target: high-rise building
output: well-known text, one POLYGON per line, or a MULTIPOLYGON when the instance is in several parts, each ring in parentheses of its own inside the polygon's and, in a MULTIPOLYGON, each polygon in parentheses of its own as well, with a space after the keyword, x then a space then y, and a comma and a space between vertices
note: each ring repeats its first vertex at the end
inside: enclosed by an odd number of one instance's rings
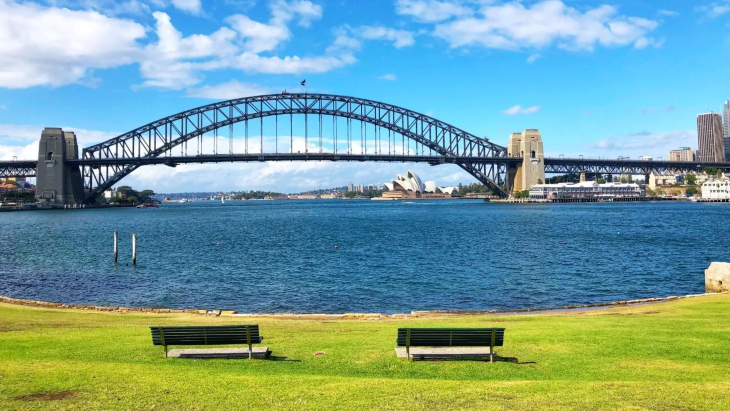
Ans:
POLYGON ((679 149, 670 151, 668 157, 667 156, 668 161, 687 162, 693 162, 697 161, 697 154, 696 150, 693 150, 689 147, 680 147, 679 149))
POLYGON ((347 189, 348 192, 353 192, 354 190, 354 188, 353 183, 349 183, 347 189))
POLYGON ((697 117, 697 128, 698 136, 699 158, 700 162, 725 162, 725 148, 723 136, 722 117, 719 113, 709 112, 711 113, 699 114, 697 117))
POLYGON ((730 100, 726 100, 724 104, 723 115, 723 131, 725 152, 725 156, 726 162, 730 157, 730 100))

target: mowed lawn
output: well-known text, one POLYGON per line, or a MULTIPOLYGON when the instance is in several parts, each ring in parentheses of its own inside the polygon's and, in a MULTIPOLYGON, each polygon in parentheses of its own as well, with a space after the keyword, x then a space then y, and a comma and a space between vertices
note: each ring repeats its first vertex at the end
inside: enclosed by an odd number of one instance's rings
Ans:
POLYGON ((34 308, 0 304, 0 409, 13 410, 247 410, 305 410, 417 409, 430 410, 471 409, 602 409, 659 410, 730 409, 730 295, 715 295, 656 304, 567 313, 447 318, 364 320, 303 320, 219 318, 185 314, 127 314, 34 308), (148 325, 221 324, 243 324, 257 322, 274 357, 268 360, 164 359, 162 347, 152 347, 148 325), (478 361, 405 361, 394 356, 396 329, 403 326, 506 327, 505 346, 497 350, 501 360, 494 363, 478 361), (326 355, 312 355, 319 350, 326 355))

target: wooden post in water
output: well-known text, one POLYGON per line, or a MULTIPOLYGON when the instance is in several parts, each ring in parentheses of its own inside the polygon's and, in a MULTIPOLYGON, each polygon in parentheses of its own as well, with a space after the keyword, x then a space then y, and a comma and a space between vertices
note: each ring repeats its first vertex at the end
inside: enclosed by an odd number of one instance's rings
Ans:
POLYGON ((136 233, 133 233, 132 240, 132 248, 133 248, 132 252, 133 260, 133 265, 136 265, 137 256, 136 247, 136 233))
POLYGON ((114 258, 115 264, 117 263, 118 259, 118 231, 114 231, 114 258))

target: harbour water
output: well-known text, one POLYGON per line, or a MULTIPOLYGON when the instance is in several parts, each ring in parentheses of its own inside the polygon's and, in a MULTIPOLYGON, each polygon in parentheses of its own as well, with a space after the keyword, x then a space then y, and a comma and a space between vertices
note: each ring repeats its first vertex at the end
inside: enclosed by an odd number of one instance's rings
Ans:
POLYGON ((396 202, 319 200, 297 201, 198 202, 161 205, 159 209, 109 209, 0 213, 0 295, 77 304, 147 307, 227 309, 256 313, 408 312, 412 310, 479 310, 536 308, 704 292, 703 271, 712 261, 730 261, 730 247, 726 235, 730 230, 730 207, 726 204, 666 203, 606 203, 535 205, 489 204, 479 200, 396 202), (131 265, 131 233, 138 237, 138 266, 131 265), (113 262, 113 231, 120 231, 119 264, 113 262))

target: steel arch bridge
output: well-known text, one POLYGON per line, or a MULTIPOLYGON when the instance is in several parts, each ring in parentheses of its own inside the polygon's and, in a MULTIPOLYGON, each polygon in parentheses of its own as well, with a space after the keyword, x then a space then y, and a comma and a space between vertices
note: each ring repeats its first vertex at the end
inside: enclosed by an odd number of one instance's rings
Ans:
MULTIPOLYGON (((434 164, 451 163, 456 164, 497 193, 507 196, 506 168, 511 159, 507 158, 507 148, 424 114, 378 101, 339 95, 318 94, 281 93, 235 99, 194 108, 150 123, 104 142, 84 149, 82 158, 75 161, 82 168, 85 187, 89 190, 84 202, 89 202, 144 164, 166 164, 172 166, 182 163, 198 162, 249 161, 387 161, 399 162, 418 161, 434 164), (276 138, 274 152, 264 152, 264 118, 273 118, 276 138), (245 124, 245 154, 233 154, 233 124, 245 124), (294 150, 294 115, 304 120, 304 150, 294 150), (218 130, 229 128, 229 153, 221 153, 218 149, 218 130), (249 125, 259 126, 260 150, 249 150, 249 125), (204 154, 203 137, 212 132, 215 143, 212 154, 204 154), (290 132, 288 150, 280 151, 280 131, 288 127, 290 132), (188 142, 195 142, 197 154, 189 155, 188 142), (332 131, 323 145, 323 129, 332 131), (318 130, 310 140, 311 122, 318 130), (354 133, 352 122, 359 123, 359 136, 356 127, 354 133), (180 156, 173 154, 179 147, 180 156), (369 127, 373 130, 368 138, 369 127)), ((267 137, 272 134, 267 125, 267 137)))

